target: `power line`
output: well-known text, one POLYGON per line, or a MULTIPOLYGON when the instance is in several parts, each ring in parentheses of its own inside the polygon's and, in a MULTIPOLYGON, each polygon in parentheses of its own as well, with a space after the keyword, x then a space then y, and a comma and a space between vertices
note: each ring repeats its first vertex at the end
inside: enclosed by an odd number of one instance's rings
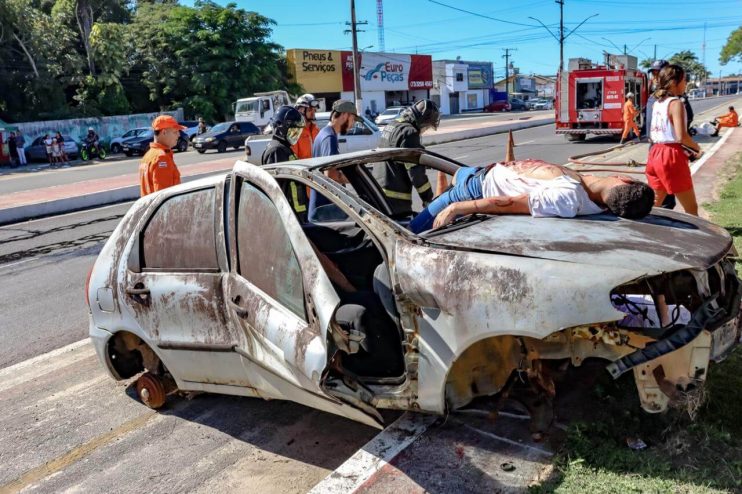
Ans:
POLYGON ((427 0, 430 2, 447 8, 479 17, 503 23, 521 26, 532 27, 538 27, 531 25, 497 18, 478 13, 452 6, 436 0, 427 0))

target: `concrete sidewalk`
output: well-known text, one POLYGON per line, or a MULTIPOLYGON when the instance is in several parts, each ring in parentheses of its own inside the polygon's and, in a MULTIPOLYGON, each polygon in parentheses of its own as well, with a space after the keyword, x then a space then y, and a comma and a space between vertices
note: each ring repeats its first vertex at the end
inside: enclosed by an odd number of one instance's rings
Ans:
MULTIPOLYGON (((46 216, 136 199, 139 197, 139 178, 135 172, 110 178, 82 181, 68 184, 10 193, 0 197, 0 225, 8 224, 46 216)), ((423 136, 423 144, 432 145, 495 134, 553 123, 553 115, 517 115, 511 120, 492 122, 466 120, 423 136)), ((218 172, 225 172, 231 170, 236 158, 227 158, 179 167, 185 182, 218 172)))

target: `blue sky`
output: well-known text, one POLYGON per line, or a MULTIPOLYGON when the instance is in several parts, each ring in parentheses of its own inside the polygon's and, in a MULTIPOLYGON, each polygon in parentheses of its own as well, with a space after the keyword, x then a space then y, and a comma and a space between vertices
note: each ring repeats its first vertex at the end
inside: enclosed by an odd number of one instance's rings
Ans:
MULTIPOLYGON (((504 74, 503 48, 513 48, 512 60, 522 73, 554 74, 558 68, 559 48, 557 41, 530 16, 537 18, 557 33, 559 22, 559 6, 552 0, 481 0, 384 0, 385 50, 390 52, 431 54, 433 59, 454 58, 459 55, 466 60, 490 61, 494 63, 496 78, 504 74), (474 12, 467 13, 450 7, 474 12)), ((713 75, 742 72, 742 63, 733 62, 721 67, 718 61, 720 51, 730 33, 742 24, 742 0, 565 0, 564 14, 566 30, 574 28, 587 17, 597 13, 566 40, 564 60, 579 56, 601 61, 603 49, 615 53, 624 45, 640 59, 652 57, 657 44, 657 58, 665 58, 682 49, 693 50, 702 60, 702 44, 706 22, 706 64, 713 75)), ((342 33, 350 19, 350 0, 235 0, 238 7, 258 12, 276 21, 271 39, 287 48, 351 49, 351 37, 342 33)), ((369 22, 359 34, 359 49, 373 45, 368 51, 379 51, 376 8, 376 0, 356 0, 357 20, 369 22)), ((192 0, 181 0, 185 4, 193 4, 192 0)), ((221 5, 228 3, 224 0, 215 0, 221 5)))

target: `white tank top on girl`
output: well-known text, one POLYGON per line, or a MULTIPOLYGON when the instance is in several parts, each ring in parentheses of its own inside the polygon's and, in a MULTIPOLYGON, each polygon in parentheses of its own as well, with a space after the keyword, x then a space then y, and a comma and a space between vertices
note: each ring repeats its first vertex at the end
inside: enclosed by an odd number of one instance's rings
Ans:
MULTIPOLYGON (((653 104, 652 111, 650 134, 650 138, 653 143, 679 143, 680 139, 675 136, 674 128, 669 117, 669 106, 672 101, 679 100, 677 97, 669 97, 662 101, 657 101, 653 104)), ((688 125, 685 121, 683 125, 688 125)))
POLYGON ((522 176, 508 167, 496 165, 482 178, 482 190, 484 198, 503 196, 513 197, 523 194, 528 194, 529 211, 533 217, 558 217, 569 218, 577 216, 603 213, 603 209, 592 201, 581 183, 571 177, 564 175, 546 180, 522 176))

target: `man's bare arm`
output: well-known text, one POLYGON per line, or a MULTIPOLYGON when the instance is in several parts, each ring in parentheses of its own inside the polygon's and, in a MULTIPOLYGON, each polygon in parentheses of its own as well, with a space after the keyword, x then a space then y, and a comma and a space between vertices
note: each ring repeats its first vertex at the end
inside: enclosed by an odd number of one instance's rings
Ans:
POLYGON ((506 196, 499 196, 468 201, 457 202, 450 205, 440 213, 439 213, 434 222, 434 228, 438 228, 452 222, 457 216, 477 213, 484 214, 530 214, 529 202, 527 193, 522 195, 510 197, 506 196))

